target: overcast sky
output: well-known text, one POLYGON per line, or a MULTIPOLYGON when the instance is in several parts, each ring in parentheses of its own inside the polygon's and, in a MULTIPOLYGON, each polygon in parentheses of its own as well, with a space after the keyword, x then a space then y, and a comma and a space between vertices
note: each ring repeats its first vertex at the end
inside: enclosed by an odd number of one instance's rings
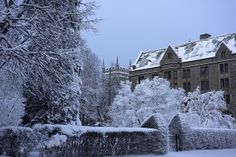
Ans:
POLYGON ((198 40, 201 33, 208 33, 213 36, 217 36, 236 32, 236 0, 97 0, 100 6, 100 7, 97 11, 97 17, 104 20, 97 25, 97 33, 85 33, 84 35, 87 41, 88 45, 92 50, 102 61, 103 57, 107 67, 114 61, 118 55, 121 66, 127 67, 129 63, 130 58, 133 64, 141 51, 153 50, 167 47, 169 45, 176 45, 184 43, 190 40, 198 40))

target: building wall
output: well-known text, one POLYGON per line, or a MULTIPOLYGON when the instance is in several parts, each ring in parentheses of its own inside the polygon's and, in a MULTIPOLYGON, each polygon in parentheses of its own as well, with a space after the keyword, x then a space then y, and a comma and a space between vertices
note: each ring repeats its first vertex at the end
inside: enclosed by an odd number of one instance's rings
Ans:
POLYGON ((177 88, 177 87, 184 88, 184 82, 190 81, 191 85, 191 91, 195 90, 199 85, 201 88, 201 81, 205 80, 209 80, 209 89, 201 91, 206 92, 212 90, 224 90, 226 95, 230 95, 230 105, 228 105, 229 110, 236 116, 236 54, 232 54, 230 50, 220 48, 216 55, 216 57, 207 59, 183 63, 179 62, 170 62, 162 61, 163 64, 160 65, 160 67, 138 70, 134 70, 129 72, 129 79, 132 83, 133 90, 137 84, 142 80, 139 79, 148 79, 146 78, 152 79, 156 74, 160 77, 166 78, 165 75, 165 71, 171 71, 171 81, 170 79, 171 86, 177 88), (229 88, 221 88, 220 79, 223 78, 229 78, 229 88), (225 64, 226 62, 228 65, 228 73, 224 74, 220 74, 220 64, 225 64), (200 71, 201 67, 204 67, 207 66, 209 71, 209 75, 204 77, 200 76, 200 71), (183 71, 186 69, 190 69, 190 78, 186 79, 183 78, 183 71), (177 79, 175 82, 173 78, 174 71, 177 71, 177 79), (225 51, 226 53, 225 57, 221 59, 221 52, 225 51), (178 83, 178 87, 174 86, 174 83, 178 83))

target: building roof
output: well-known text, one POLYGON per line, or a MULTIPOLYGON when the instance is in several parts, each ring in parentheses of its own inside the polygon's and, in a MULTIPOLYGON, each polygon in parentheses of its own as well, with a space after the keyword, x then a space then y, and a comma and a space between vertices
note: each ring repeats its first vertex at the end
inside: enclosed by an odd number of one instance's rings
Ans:
MULTIPOLYGON (((188 62, 193 61, 204 59, 215 57, 217 51, 221 44, 225 44, 232 52, 234 55, 236 52, 236 33, 232 33, 234 34, 223 35, 221 36, 208 38, 199 40, 200 41, 188 42, 188 43, 176 46, 171 46, 171 48, 175 51, 176 55, 180 58, 182 63, 184 62, 188 62)), ((163 49, 160 49, 151 51, 141 52, 136 61, 134 65, 135 67, 136 68, 132 70, 138 70, 156 67, 159 67, 162 59, 167 49, 167 48, 163 49)))

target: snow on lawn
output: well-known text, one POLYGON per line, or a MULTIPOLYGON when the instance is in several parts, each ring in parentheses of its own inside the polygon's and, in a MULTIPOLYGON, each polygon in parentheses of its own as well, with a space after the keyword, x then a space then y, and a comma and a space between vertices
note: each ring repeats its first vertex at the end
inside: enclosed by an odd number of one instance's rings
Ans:
POLYGON ((169 152, 168 154, 164 155, 135 155, 123 156, 119 156, 122 157, 224 157, 222 156, 229 157, 235 157, 236 155, 236 149, 223 149, 221 150, 204 150, 190 151, 174 152, 169 152))

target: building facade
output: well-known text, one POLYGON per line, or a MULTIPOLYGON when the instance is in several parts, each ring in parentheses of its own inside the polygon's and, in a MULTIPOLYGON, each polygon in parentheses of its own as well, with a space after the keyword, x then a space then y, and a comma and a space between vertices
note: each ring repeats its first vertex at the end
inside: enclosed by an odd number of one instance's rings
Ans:
POLYGON ((108 106, 111 106, 111 104, 113 101, 114 97, 115 97, 120 86, 120 82, 123 81, 128 80, 129 78, 129 69, 125 68, 123 68, 119 65, 119 61, 117 56, 116 63, 114 65, 109 68, 105 68, 105 65, 103 60, 103 65, 102 70, 104 77, 104 81, 106 90, 108 97, 108 106))
POLYGON ((236 116, 236 33, 232 33, 234 34, 230 34, 217 37, 212 37, 208 34, 204 34, 200 36, 200 40, 183 44, 178 46, 169 46, 168 48, 145 52, 141 52, 131 70, 130 69, 129 78, 132 83, 132 88, 133 88, 144 79, 151 79, 156 76, 162 77, 168 79, 172 88, 182 88, 186 91, 192 91, 199 87, 200 87, 202 92, 205 92, 213 90, 221 90, 225 91, 225 99, 228 105, 228 109, 236 116))
POLYGON ((102 71, 106 79, 113 78, 118 78, 120 80, 127 80, 129 79, 128 75, 129 77, 129 69, 121 67, 119 64, 119 61, 117 56, 116 61, 115 65, 114 65, 109 68, 105 68, 104 60, 103 63, 102 71))

